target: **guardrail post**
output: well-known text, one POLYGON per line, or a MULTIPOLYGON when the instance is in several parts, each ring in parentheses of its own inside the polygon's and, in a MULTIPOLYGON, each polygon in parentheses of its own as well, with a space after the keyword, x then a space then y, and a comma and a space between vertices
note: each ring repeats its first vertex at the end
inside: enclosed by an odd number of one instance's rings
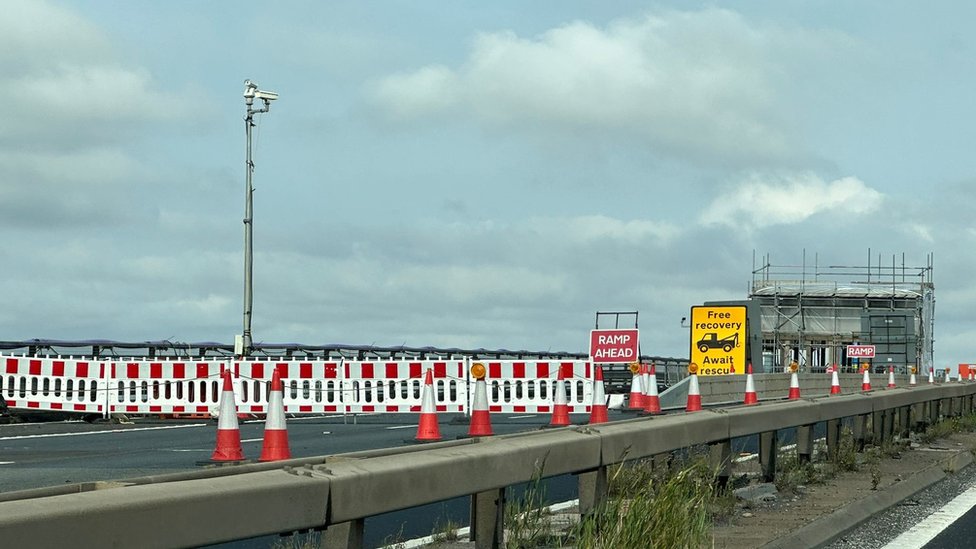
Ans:
POLYGON ((866 425, 867 415, 863 414, 859 415, 853 417, 852 434, 854 439, 857 452, 863 452, 865 447, 866 425))
POLYGON ((828 456, 832 460, 836 459, 839 451, 839 446, 841 435, 841 419, 834 419, 826 421, 826 440, 828 456))
POLYGON ((876 410, 871 413, 872 433, 872 445, 879 446, 883 443, 884 437, 884 411, 880 410, 876 410))
POLYGON ((365 519, 358 519, 356 520, 337 524, 329 525, 322 534, 320 546, 321 549, 361 549, 364 547, 363 542, 363 536, 365 519))
POLYGON ((777 430, 763 432, 759 434, 759 459, 764 482, 775 482, 776 458, 778 451, 778 441, 777 430))
POLYGON ((928 402, 923 402, 912 405, 912 417, 911 430, 918 432, 924 430, 926 424, 929 416, 928 411, 928 402))
POLYGON ((798 462, 802 464, 809 463, 811 460, 813 452, 813 425, 803 425, 797 427, 796 434, 796 447, 798 462))
POLYGON ((606 466, 602 466, 595 470, 578 474, 579 513, 581 517, 589 514, 600 507, 606 500, 609 494, 609 486, 606 466))
POLYGON ((895 409, 886 409, 883 413, 882 425, 883 435, 882 441, 892 442, 894 433, 895 409))
POLYGON ((909 436, 910 428, 911 406, 903 406, 898 409, 899 426, 898 424, 899 432, 899 436, 902 438, 906 438, 909 436))
POLYGON ((471 527, 469 537, 475 544, 476 549, 496 549, 501 547, 503 541, 505 494, 505 488, 477 493, 471 496, 471 527))
POLYGON ((941 400, 932 400, 927 402, 929 412, 928 425, 932 425, 936 424, 939 420, 940 414, 941 400))
POLYGON ((718 488, 725 489, 728 484, 728 481, 731 475, 731 440, 724 440, 709 444, 709 451, 710 457, 709 459, 710 465, 717 475, 716 481, 718 488))

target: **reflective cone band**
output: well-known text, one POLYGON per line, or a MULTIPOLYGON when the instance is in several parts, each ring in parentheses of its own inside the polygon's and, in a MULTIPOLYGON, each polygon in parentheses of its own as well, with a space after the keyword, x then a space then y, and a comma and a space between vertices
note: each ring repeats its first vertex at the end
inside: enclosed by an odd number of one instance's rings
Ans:
POLYGON ((870 380, 869 371, 866 367, 863 371, 862 387, 862 391, 871 391, 871 384, 870 380))
POLYGON ((702 407, 700 389, 697 374, 692 373, 689 376, 688 392, 686 410, 688 412, 701 411, 702 407))
POLYGON ((439 430, 434 399, 433 380, 433 371, 427 368, 422 396, 422 403, 418 429, 415 439, 415 441, 421 442, 438 441, 442 438, 439 430))
POLYGON ((758 403, 758 397, 756 392, 753 374, 753 368, 751 362, 747 364, 746 384, 744 402, 745 405, 753 405, 758 403))
POLYGON ((605 423, 609 421, 605 394, 602 367, 597 366, 595 369, 595 377, 593 386, 591 412, 589 422, 591 424, 605 423))
POLYGON ((830 393, 831 395, 840 394, 842 393, 839 381, 839 377, 836 365, 832 371, 832 375, 830 393))
POLYGON ((643 366, 642 368, 633 374, 631 389, 629 396, 629 404, 628 409, 632 411, 638 411, 644 409, 644 402, 642 378, 643 366))
POLYGON ((555 387, 554 396, 553 414, 549 426, 567 426, 571 424, 568 412, 568 405, 566 393, 565 380, 562 367, 560 367, 555 387))
POLYGON ((788 399, 793 400, 800 399, 800 389, 798 379, 798 375, 796 371, 792 371, 790 379, 790 385, 788 393, 788 399))
POLYGON ((889 368, 888 383, 887 388, 895 388, 896 386, 894 376, 893 366, 889 366, 889 368))
POLYGON ((265 425, 262 451, 259 461, 263 462, 290 459, 291 455, 289 445, 283 401, 283 385, 280 374, 279 369, 275 368, 273 372, 270 391, 268 397, 268 407, 265 425))
POLYGON ((656 366, 652 363, 648 369, 647 383, 645 387, 644 402, 644 412, 650 414, 657 414, 661 413, 661 408, 656 379, 656 366))
POLYGON ((242 450, 239 426, 237 418, 236 405, 230 369, 226 369, 221 373, 223 384, 217 430, 216 446, 210 461, 240 461, 244 459, 242 450))
POLYGON ((493 434, 490 419, 490 413, 487 396, 486 381, 484 377, 476 379, 472 407, 468 436, 492 436, 493 434))

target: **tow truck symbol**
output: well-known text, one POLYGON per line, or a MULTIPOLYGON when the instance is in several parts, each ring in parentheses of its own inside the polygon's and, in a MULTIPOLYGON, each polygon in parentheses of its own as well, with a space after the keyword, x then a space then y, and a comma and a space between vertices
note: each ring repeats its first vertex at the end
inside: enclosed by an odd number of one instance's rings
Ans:
POLYGON ((712 332, 704 334, 703 338, 697 342, 697 347, 702 353, 706 353, 710 349, 716 349, 720 348, 727 353, 731 352, 733 348, 739 347, 739 334, 735 333, 729 336, 719 339, 717 333, 712 332))

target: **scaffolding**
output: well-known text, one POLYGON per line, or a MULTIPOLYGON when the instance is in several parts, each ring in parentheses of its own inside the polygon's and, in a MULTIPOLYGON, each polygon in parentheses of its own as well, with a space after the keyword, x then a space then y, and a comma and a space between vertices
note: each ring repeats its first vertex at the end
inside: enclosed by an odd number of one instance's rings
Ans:
POLYGON ((913 366, 927 372, 933 365, 935 299, 933 277, 933 254, 929 253, 924 266, 907 266, 904 252, 899 263, 893 254, 889 265, 879 254, 874 262, 869 248, 865 265, 821 265, 817 254, 809 265, 805 249, 801 265, 774 265, 766 253, 758 266, 754 252, 752 279, 749 296, 761 304, 763 361, 765 371, 781 371, 794 360, 806 371, 823 371, 833 364, 846 371, 855 371, 865 363, 846 356, 847 345, 858 344, 874 345, 878 354, 871 363, 875 371, 886 371, 889 365, 903 373, 913 366))

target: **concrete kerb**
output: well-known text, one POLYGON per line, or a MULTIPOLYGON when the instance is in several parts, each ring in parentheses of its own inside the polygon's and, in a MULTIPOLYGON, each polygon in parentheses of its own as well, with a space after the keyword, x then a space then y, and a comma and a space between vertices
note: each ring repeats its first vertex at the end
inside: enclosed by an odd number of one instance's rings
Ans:
POLYGON ((971 465, 974 461, 971 451, 961 450, 951 456, 933 464, 908 478, 872 495, 849 504, 802 527, 783 537, 761 546, 770 549, 791 549, 797 547, 823 547, 837 539, 845 533, 878 514, 901 503, 915 494, 944 479, 951 474, 971 465))

